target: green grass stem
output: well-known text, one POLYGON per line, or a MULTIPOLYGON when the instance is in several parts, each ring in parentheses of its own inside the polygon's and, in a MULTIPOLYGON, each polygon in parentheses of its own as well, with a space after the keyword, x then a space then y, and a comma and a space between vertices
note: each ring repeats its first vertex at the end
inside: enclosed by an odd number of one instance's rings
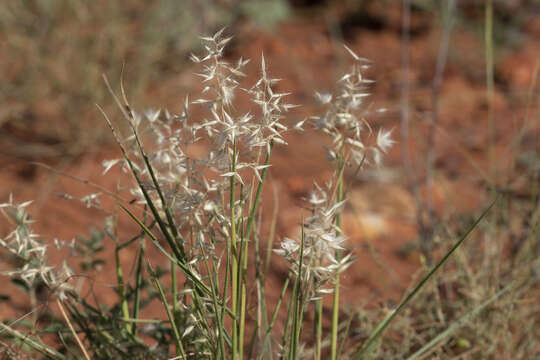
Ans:
POLYGON ((170 307, 165 296, 163 289, 152 268, 149 262, 147 260, 147 268, 151 278, 155 286, 159 293, 161 301, 165 309, 170 323, 173 331, 174 337, 176 341, 176 352, 177 356, 182 356, 182 359, 187 359, 182 342, 182 340, 177 327, 174 316, 171 311, 170 307))
MULTIPOLYGON (((239 332, 238 323, 239 310, 238 307, 238 255, 236 231, 236 224, 235 203, 236 199, 235 190, 235 175, 233 174, 230 178, 230 199, 229 203, 230 211, 230 248, 231 250, 229 254, 231 258, 231 278, 232 282, 231 287, 231 292, 232 300, 231 307, 234 315, 232 319, 232 341, 233 345, 232 350, 232 358, 237 359, 241 350, 239 348, 238 330, 239 332)), ((236 142, 234 142, 231 163, 231 172, 235 174, 236 168, 236 142)))
POLYGON ((302 299, 302 282, 303 260, 305 235, 304 232, 304 222, 302 219, 302 229, 300 251, 298 266, 298 272, 294 286, 292 300, 293 298, 293 320, 291 334, 290 333, 291 338, 289 346, 289 360, 296 360, 298 356, 299 341, 301 325, 301 313, 303 308, 302 299))
MULTIPOLYGON (((330 360, 337 360, 339 321, 339 306, 340 284, 340 278, 339 274, 336 274, 334 282, 334 286, 332 310, 331 340, 330 349, 331 353, 330 360)), ((345 160, 343 146, 341 152, 338 158, 338 173, 337 196, 337 203, 340 203, 343 199, 343 187, 344 179, 343 179, 345 160)), ((339 212, 336 216, 336 225, 338 229, 340 229, 341 223, 341 215, 339 212)), ((336 250, 335 256, 338 261, 341 256, 340 250, 336 250)), ((336 236, 340 236, 341 234, 339 230, 336 231, 336 236)), ((321 318, 322 314, 320 314, 321 318)))
MULTIPOLYGON (((144 254, 144 239, 141 239, 139 246, 139 249, 137 257, 137 261, 135 277, 135 287, 134 291, 135 291, 133 303, 133 315, 132 315, 134 319, 138 319, 140 310, 140 298, 142 287, 143 280, 142 275, 143 262, 144 254)), ((132 332, 135 336, 137 332, 137 324, 135 321, 132 325, 132 332)))

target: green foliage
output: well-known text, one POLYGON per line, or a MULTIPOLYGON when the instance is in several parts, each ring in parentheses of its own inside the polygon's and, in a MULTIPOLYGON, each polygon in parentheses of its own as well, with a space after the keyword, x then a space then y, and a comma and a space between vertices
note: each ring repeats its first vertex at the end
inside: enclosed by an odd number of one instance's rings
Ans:
POLYGON ((74 242, 75 255, 82 257, 83 259, 80 265, 82 270, 85 272, 94 270, 98 270, 99 267, 105 263, 105 259, 96 257, 104 251, 103 240, 105 237, 105 233, 94 228, 90 229, 90 237, 86 237, 82 235, 79 235, 76 242, 74 242))
POLYGON ((291 10, 286 0, 252 0, 250 1, 245 1, 241 4, 242 14, 246 17, 255 25, 268 30, 272 30, 278 22, 286 19, 290 16, 291 10))

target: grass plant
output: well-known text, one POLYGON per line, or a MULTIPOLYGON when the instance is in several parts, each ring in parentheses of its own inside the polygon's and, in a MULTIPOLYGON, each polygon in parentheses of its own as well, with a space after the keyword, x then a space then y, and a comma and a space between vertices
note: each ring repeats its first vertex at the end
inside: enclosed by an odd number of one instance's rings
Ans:
MULTIPOLYGON (((164 109, 137 110, 128 99, 122 83, 118 95, 105 77, 105 83, 127 126, 119 127, 109 114, 99 107, 122 153, 122 158, 103 161, 104 173, 117 166, 133 180, 116 189, 133 197, 134 202, 117 195, 114 213, 106 219, 103 231, 84 241, 57 244, 85 257, 86 270, 93 268, 105 239, 113 241, 117 300, 112 306, 102 305, 83 296, 67 263, 59 269, 48 262, 47 247, 32 230, 32 221, 26 210, 30 203, 17 204, 11 197, 0 209, 16 229, 0 239, 0 243, 16 260, 16 266, 4 273, 24 288, 32 300, 45 288, 58 305, 62 316, 50 315, 46 329, 38 329, 35 323, 25 333, 21 321, 1 322, 0 334, 19 354, 39 354, 48 359, 86 359, 224 359, 383 358, 387 355, 417 358, 430 352, 511 292, 513 306, 524 300, 520 295, 538 281, 524 274, 537 268, 538 245, 534 234, 527 237, 527 248, 517 250, 527 261, 505 273, 509 278, 492 279, 485 293, 470 294, 469 310, 454 321, 437 323, 438 334, 414 332, 423 336, 421 341, 404 331, 399 339, 410 346, 394 354, 396 343, 381 336, 393 322, 399 322, 419 297, 442 267, 456 266, 447 272, 478 285, 500 258, 486 258, 480 278, 470 266, 469 254, 459 251, 469 234, 478 227, 494 202, 459 235, 449 231, 448 239, 458 239, 442 253, 435 266, 426 269, 421 279, 398 306, 383 317, 371 313, 357 321, 342 322, 343 309, 340 304, 340 275, 352 264, 353 256, 348 250, 340 216, 346 203, 345 167, 359 171, 379 163, 393 144, 392 133, 371 123, 371 111, 366 101, 372 81, 363 76, 370 63, 345 46, 352 66, 337 82, 333 92, 315 94, 323 110, 289 128, 284 120, 292 105, 285 102, 288 94, 275 91, 279 80, 271 77, 264 56, 260 60, 260 78, 249 88, 241 88, 240 81, 250 60, 241 59, 231 64, 223 55, 229 40, 222 29, 212 36, 202 37, 204 54, 190 56, 200 69, 198 75, 204 87, 198 99, 185 98, 183 112, 176 114, 164 109), (302 131, 306 125, 329 136, 332 145, 327 148, 333 175, 327 183, 315 186, 305 201, 308 213, 299 212, 300 234, 298 239, 284 238, 277 246, 272 243, 273 236, 262 231, 262 197, 275 146, 286 146, 287 131, 302 131), (271 253, 289 262, 288 272, 276 304, 268 302, 265 288, 271 253), (127 215, 140 229, 130 240, 118 237, 117 218, 127 215), (240 114, 233 104, 239 90, 250 95, 254 106, 250 112, 240 114), (329 333, 323 333, 323 298, 333 295, 329 333), (149 318, 142 315, 152 304, 161 306, 161 317, 149 318), (121 254, 128 247, 137 249, 131 264, 123 264, 121 254), (162 259, 149 258, 148 247, 156 247, 162 259), (314 311, 313 331, 309 329, 306 313, 314 311), (201 107, 201 118, 194 118, 191 108, 201 107), (203 155, 193 156, 194 148, 203 149, 203 155), (350 329, 364 328, 359 337, 350 329), (129 265, 135 270, 129 274, 123 270, 129 265), (43 339, 45 334, 53 335, 51 342, 43 339)), ((102 208, 97 193, 80 199, 88 207, 102 208)), ((536 192, 530 218, 537 234, 538 204, 536 192)), ((518 350, 522 342, 516 341, 513 348, 518 350)))

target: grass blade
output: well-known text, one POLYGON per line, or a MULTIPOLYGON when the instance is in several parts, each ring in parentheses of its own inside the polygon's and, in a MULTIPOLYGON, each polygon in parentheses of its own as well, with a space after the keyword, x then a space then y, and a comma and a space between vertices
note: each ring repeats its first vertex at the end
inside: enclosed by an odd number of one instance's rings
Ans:
MULTIPOLYGON (((277 318, 277 316, 287 289, 289 285, 289 283, 291 276, 291 272, 289 272, 287 277, 282 288, 279 298, 272 315, 270 323, 266 329, 263 341, 263 350, 270 346, 270 334, 277 318)), ((268 354, 269 358, 273 358, 271 352, 268 354)))
POLYGON ((151 278, 154 283, 155 287, 158 289, 161 300, 166 310, 167 315, 171 324, 175 339, 177 343, 177 347, 176 351, 177 355, 181 355, 182 359, 186 359, 186 355, 182 343, 182 341, 175 322, 174 316, 171 312, 170 307, 166 299, 165 294, 149 262, 147 262, 147 267, 151 278))
MULTIPOLYGON (((138 319, 140 308, 140 293, 142 286, 142 271, 144 252, 144 239, 141 239, 139 250, 137 258, 137 264, 135 278, 135 292, 133 310, 133 318, 138 319)), ((136 336, 137 328, 137 323, 133 321, 132 328, 132 333, 136 336)))
MULTIPOLYGON (((169 207, 166 201, 160 185, 155 175, 153 168, 143 147, 137 131, 134 125, 134 117, 123 86, 123 78, 120 83, 121 91, 124 104, 122 104, 112 89, 108 81, 107 77, 104 76, 103 78, 110 93, 113 97, 119 108, 128 122, 135 138, 138 149, 140 153, 151 177, 151 179, 158 194, 169 225, 169 228, 176 243, 175 245, 179 245, 179 250, 183 260, 185 257, 185 251, 183 245, 183 241, 178 234, 174 220, 169 207)), ((167 230, 166 237, 170 236, 167 230)))
POLYGON ((183 261, 185 258, 170 234, 168 229, 160 215, 151 198, 139 175, 125 148, 121 142, 112 123, 104 111, 98 104, 97 106, 104 117, 116 141, 120 148, 124 158, 130 169, 151 211, 154 218, 157 222, 168 243, 177 259, 183 261))

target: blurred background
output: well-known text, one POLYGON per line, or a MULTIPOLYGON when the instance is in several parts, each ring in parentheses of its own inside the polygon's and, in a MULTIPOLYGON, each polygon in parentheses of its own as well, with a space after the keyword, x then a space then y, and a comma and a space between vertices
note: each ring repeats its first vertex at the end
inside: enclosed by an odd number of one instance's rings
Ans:
MULTIPOLYGON (((0 1, 0 201, 5 201, 11 192, 17 201, 36 200, 31 212, 44 239, 70 239, 102 226, 103 214, 57 196, 66 192, 80 196, 97 190, 84 182, 90 181, 113 191, 116 179, 102 175, 101 161, 119 157, 119 152, 95 103, 101 105, 112 118, 121 119, 102 79, 104 73, 118 90, 122 69, 125 88, 134 109, 160 108, 181 111, 185 95, 195 98, 201 88, 197 65, 190 62, 189 55, 200 51, 199 35, 209 35, 226 26, 225 34, 235 36, 227 52, 227 59, 251 58, 245 85, 252 84, 258 76, 260 59, 263 52, 271 75, 281 79, 278 91, 291 92, 288 102, 303 105, 289 114, 289 126, 320 110, 312 94, 329 90, 351 62, 342 44, 374 62, 366 75, 375 81, 369 103, 388 110, 369 119, 375 125, 390 128, 397 143, 379 168, 348 174, 349 190, 344 225, 357 260, 345 275, 343 302, 354 307, 360 302, 392 302, 400 299, 417 270, 430 261, 439 246, 453 239, 497 193, 505 196, 505 211, 497 220, 505 226, 497 235, 511 251, 529 229, 523 207, 507 205, 534 198, 540 169, 539 130, 540 1, 536 0, 494 0, 488 3, 482 0, 441 1, 419 0, 208 0, 116 1, 36 0, 32 1, 0 1)), ((316 180, 323 181, 331 175, 322 146, 327 140, 311 131, 287 137, 288 145, 277 150, 270 177, 279 194, 278 238, 297 234, 298 208, 316 180)), ((22 306, 12 294, 9 304, 1 303, 4 311, 22 306)), ((237 109, 249 110, 249 102, 240 96, 237 109)), ((135 229, 128 219, 119 220, 128 229, 135 229)))

